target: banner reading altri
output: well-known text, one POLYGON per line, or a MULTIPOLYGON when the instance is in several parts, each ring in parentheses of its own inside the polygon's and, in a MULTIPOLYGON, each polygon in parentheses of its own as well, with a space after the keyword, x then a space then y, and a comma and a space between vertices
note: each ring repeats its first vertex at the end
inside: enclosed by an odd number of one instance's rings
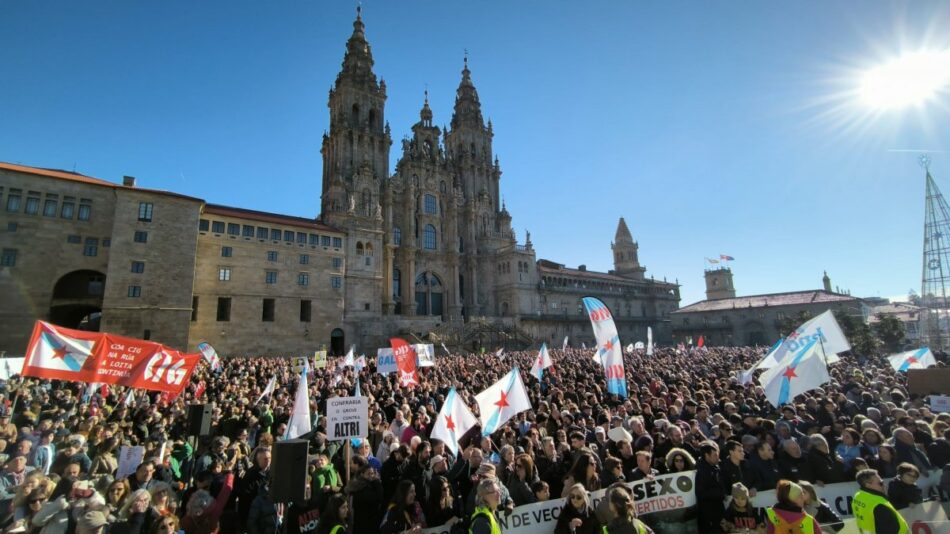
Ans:
POLYGON ((104 333, 80 331, 58 327, 42 321, 37 321, 27 348, 21 375, 44 378, 115 385, 166 392, 178 395, 189 381, 195 367, 202 356, 198 354, 184 354, 157 343, 104 333))

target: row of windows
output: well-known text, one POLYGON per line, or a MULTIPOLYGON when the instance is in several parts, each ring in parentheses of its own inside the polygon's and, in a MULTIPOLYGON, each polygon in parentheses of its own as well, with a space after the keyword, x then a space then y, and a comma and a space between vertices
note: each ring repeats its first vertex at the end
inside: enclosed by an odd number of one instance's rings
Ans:
POLYGON ((269 239, 275 241, 295 242, 299 244, 308 244, 314 246, 321 246, 338 248, 342 247, 342 237, 337 237, 263 227, 256 227, 252 225, 243 225, 236 223, 227 223, 220 221, 210 221, 206 219, 199 219, 199 231, 220 234, 227 234, 233 236, 241 236, 247 238, 256 238, 262 240, 269 239))
MULTIPOLYGON (((231 297, 218 297, 217 302, 216 321, 221 322, 227 322, 231 320, 232 302, 231 297)), ((276 319, 276 300, 272 298, 262 298, 261 315, 262 322, 274 322, 276 319)), ((299 322, 311 322, 312 312, 311 300, 300 300, 299 311, 299 322)), ((198 311, 199 297, 195 296, 193 301, 191 321, 198 321, 198 311)))
MULTIPOLYGON (((423 244, 425 249, 430 250, 437 250, 437 231, 434 225, 427 224, 423 231, 423 244)), ((397 226, 393 226, 393 244, 397 246, 401 246, 402 236, 401 229, 397 226)), ((357 247, 357 254, 362 254, 358 242, 357 247)), ((367 255, 372 255, 372 253, 368 251, 367 255)), ((368 243, 367 246, 371 246, 368 243)))
MULTIPOLYGON (((279 261, 279 251, 266 251, 266 261, 275 262, 279 261)), ((221 246, 221 257, 229 258, 233 256, 233 248, 229 246, 221 246)), ((297 256, 299 265, 310 265, 310 254, 301 254, 297 256)), ((342 267, 342 258, 334 257, 332 261, 333 268, 338 269, 342 267)))
MULTIPOLYGON (((231 280, 232 272, 232 267, 219 267, 218 274, 218 280, 225 282, 231 280)), ((297 274, 297 285, 304 286, 309 286, 310 278, 310 273, 306 272, 301 272, 297 274)), ((265 271, 265 284, 276 284, 278 280, 278 271, 271 271, 265 271)), ((342 287, 342 278, 334 275, 331 279, 331 287, 336 288, 342 287)))
MULTIPOLYGON (((80 198, 77 211, 77 198, 72 196, 63 196, 61 201, 58 194, 47 193, 44 195, 36 191, 26 191, 25 203, 22 189, 12 188, 7 193, 5 205, 7 212, 19 212, 23 207, 23 213, 30 215, 41 214, 46 217, 59 217, 65 219, 71 219, 75 218, 82 221, 88 221, 91 216, 92 199, 80 198)), ((0 200, 3 196, 3 188, 0 188, 0 200)))

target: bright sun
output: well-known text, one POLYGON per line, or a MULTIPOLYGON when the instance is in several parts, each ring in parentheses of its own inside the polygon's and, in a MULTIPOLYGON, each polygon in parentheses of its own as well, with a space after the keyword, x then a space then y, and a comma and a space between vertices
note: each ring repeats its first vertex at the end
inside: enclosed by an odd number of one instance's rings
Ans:
POLYGON ((881 110, 897 109, 924 104, 949 87, 950 83, 950 51, 921 51, 901 55, 895 59, 866 71, 862 77, 859 92, 862 102, 869 107, 881 110))

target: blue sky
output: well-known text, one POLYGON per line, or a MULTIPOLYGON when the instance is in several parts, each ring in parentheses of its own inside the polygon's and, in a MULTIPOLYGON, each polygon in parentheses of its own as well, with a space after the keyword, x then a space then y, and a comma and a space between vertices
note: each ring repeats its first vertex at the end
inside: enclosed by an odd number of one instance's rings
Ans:
MULTIPOLYGON (((470 2, 367 1, 362 5, 377 72, 388 84, 387 118, 393 129, 392 169, 399 154, 399 141, 417 119, 426 85, 437 124, 449 123, 465 48, 486 117, 493 119, 496 151, 503 167, 502 190, 520 240, 529 229, 539 257, 600 270, 611 268, 610 244, 619 216, 625 216, 650 275, 682 282, 683 306, 703 297, 703 256, 733 255, 736 289, 747 294, 818 288, 825 269, 834 283, 860 296, 902 296, 920 284, 924 176, 909 148, 930 150, 937 183, 950 195, 950 114, 945 97, 922 108, 870 115, 850 94, 862 71, 906 50, 950 47, 950 5, 940 2, 568 2, 564 1, 470 2)), ((354 2, 251 1, 0 1, 0 161, 73 170, 117 182, 128 173, 144 187, 174 190, 224 204, 311 217, 319 212, 321 135, 328 126, 327 93, 339 69, 354 15, 354 2)))

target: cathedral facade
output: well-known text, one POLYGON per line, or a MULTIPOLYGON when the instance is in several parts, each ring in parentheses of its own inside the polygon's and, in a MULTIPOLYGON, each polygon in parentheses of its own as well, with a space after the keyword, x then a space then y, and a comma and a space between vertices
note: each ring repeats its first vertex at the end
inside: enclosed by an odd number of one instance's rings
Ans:
POLYGON ((358 340, 384 339, 388 332, 404 329, 420 333, 430 331, 445 323, 462 323, 473 317, 490 317, 517 326, 534 338, 552 339, 559 335, 591 337, 579 324, 575 306, 584 295, 607 296, 606 302, 619 305, 620 317, 637 317, 628 329, 645 339, 646 326, 668 335, 666 315, 677 307, 679 291, 676 284, 646 280, 637 257, 637 246, 622 219, 614 247, 616 270, 609 273, 578 272, 571 275, 572 298, 566 297, 560 276, 546 277, 548 263, 538 264, 529 234, 524 243, 518 243, 511 224, 512 218, 500 197, 501 166, 492 149, 494 133, 491 121, 485 122, 479 97, 465 58, 449 128, 435 126, 427 95, 410 135, 403 139, 394 172, 389 171, 391 132, 385 120, 386 85, 375 76, 373 59, 362 19, 357 16, 338 76, 329 97, 330 127, 322 142, 323 169, 321 208, 323 222, 345 231, 348 237, 345 312, 347 328, 358 340), (569 318, 562 313, 568 308, 572 310, 569 318))
POLYGON ((0 295, 0 351, 22 355, 34 320, 40 319, 71 328, 85 328, 158 341, 185 351, 205 340, 223 354, 301 355, 324 347, 339 355, 351 345, 371 355, 394 335, 465 350, 535 346, 542 341, 558 348, 566 336, 574 347, 593 344, 593 335, 580 299, 597 296, 611 308, 624 344, 644 339, 650 326, 658 343, 671 340, 669 314, 679 306, 679 284, 649 278, 639 260, 638 244, 621 218, 612 247, 614 270, 600 273, 537 258, 529 234, 519 243, 500 193, 501 166, 493 151, 493 126, 483 118, 481 102, 465 60, 449 128, 436 127, 427 96, 409 136, 402 140, 395 169, 390 169, 392 138, 385 114, 386 86, 373 72, 373 56, 358 14, 336 81, 328 96, 329 128, 322 140, 323 169, 319 216, 310 219, 216 204, 180 193, 141 188, 131 176, 118 183, 70 172, 0 162, 0 295))

